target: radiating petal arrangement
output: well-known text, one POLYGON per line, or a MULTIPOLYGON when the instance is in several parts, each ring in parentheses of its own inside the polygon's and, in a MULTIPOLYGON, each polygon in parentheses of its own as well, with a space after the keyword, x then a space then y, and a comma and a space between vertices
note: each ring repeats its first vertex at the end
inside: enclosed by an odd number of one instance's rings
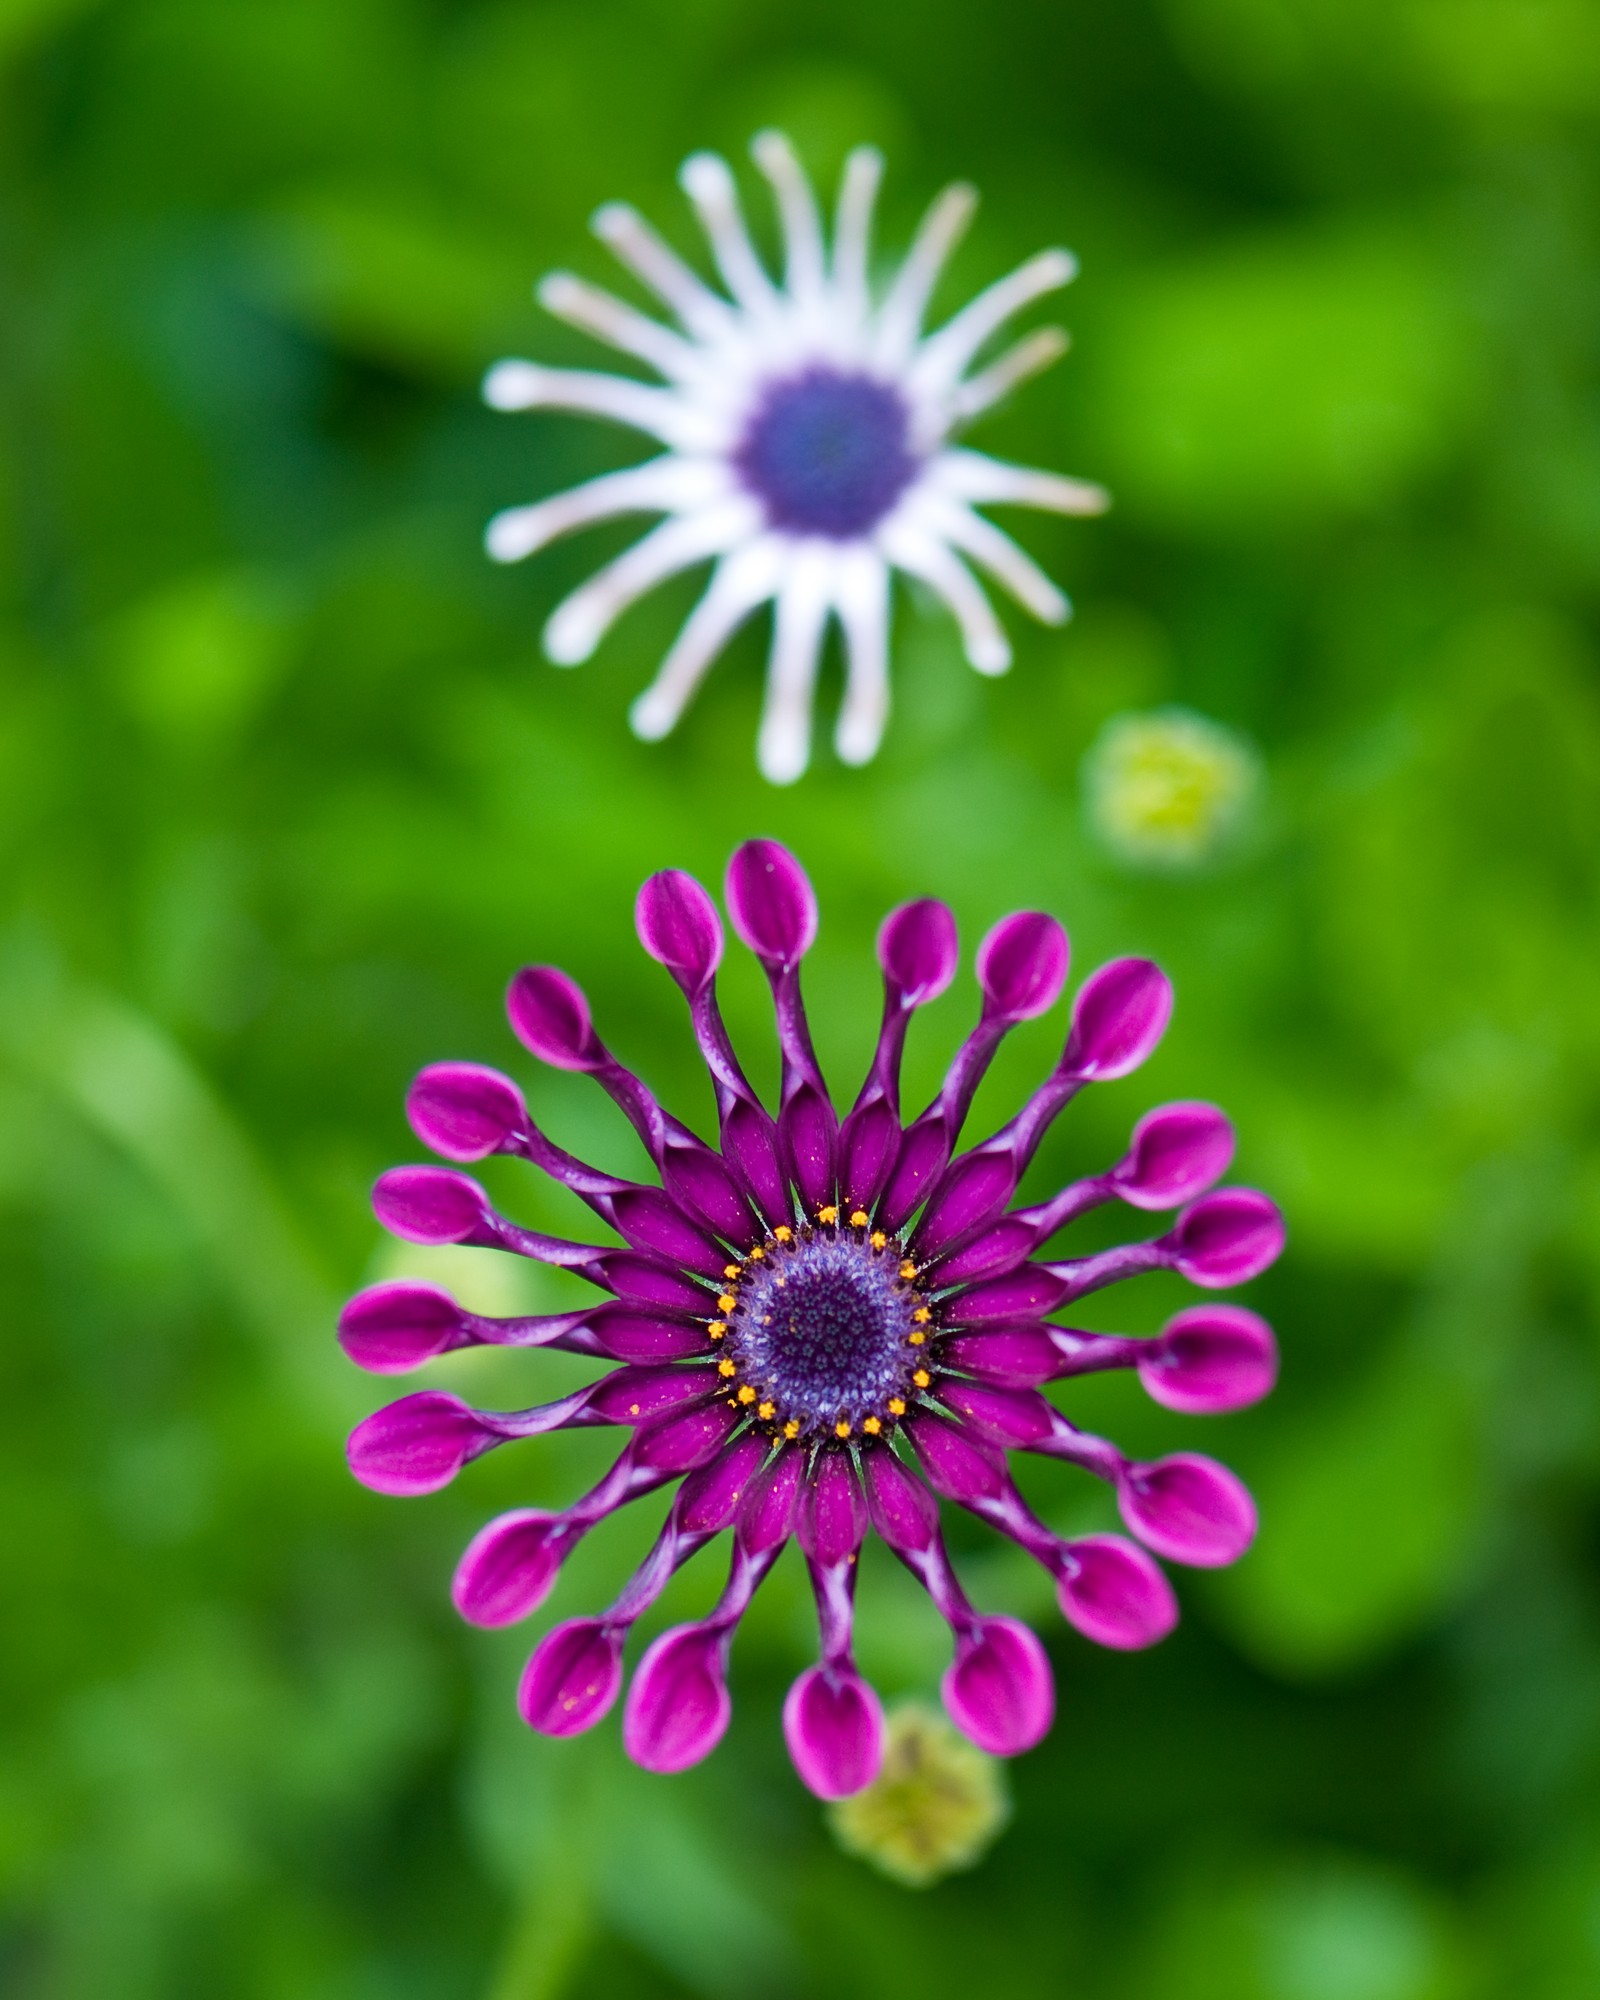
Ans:
POLYGON ((954 614, 969 663, 985 675, 1007 670, 1012 648, 973 566, 989 575, 1037 619, 1059 624, 1071 610, 1061 590, 978 507, 1002 503, 1079 516, 1104 510, 1101 487, 964 450, 955 441, 961 429, 1066 350, 1059 328, 1035 329, 991 361, 981 359, 991 337, 1027 306, 1073 279, 1076 260, 1062 249, 1045 250, 982 292, 932 333, 924 327, 934 287, 976 204, 971 189, 953 185, 934 201, 898 271, 880 288, 870 277, 871 220, 884 162, 870 147, 852 152, 844 169, 830 246, 813 189, 787 139, 766 131, 751 150, 774 195, 784 248, 782 281, 769 275, 751 239, 729 165, 712 153, 693 154, 680 171, 724 289, 715 291, 630 207, 610 203, 594 217, 595 232, 675 322, 671 326, 566 272, 548 276, 538 294, 550 312, 654 371, 660 382, 504 359, 488 371, 483 394, 497 410, 566 409, 621 422, 666 447, 657 458, 493 517, 486 534, 491 557, 515 562, 579 527, 633 513, 665 518, 555 609, 544 632, 547 656, 565 666, 588 659, 622 611, 670 576, 711 561, 706 589, 631 715, 636 734, 653 741, 669 733, 736 628, 769 600, 775 612, 758 766, 775 784, 795 781, 809 763, 814 692, 830 621, 843 632, 847 680, 834 743, 842 761, 861 765, 876 754, 889 716, 890 573, 897 570, 923 585, 954 614))
POLYGON ((1087 1332, 1056 1317, 1086 1295, 1140 1271, 1172 1270, 1204 1289, 1246 1283, 1280 1253, 1283 1221, 1265 1194, 1216 1184, 1232 1160, 1233 1130, 1219 1109, 1174 1102, 1141 1117, 1121 1160, 1038 1204, 1011 1205, 1050 1122, 1085 1085, 1131 1073, 1161 1040, 1172 1005, 1169 982, 1151 961, 1125 957, 1098 968, 1077 990, 1062 1058, 1013 1119, 964 1153, 955 1148, 976 1089, 1007 1031, 1053 1007, 1068 979, 1068 938, 1049 914, 1019 912, 994 925, 976 954, 981 1010, 932 1103, 902 1120, 899 1065, 912 1014, 950 986, 959 962, 953 914, 931 899, 896 908, 877 936, 886 1001, 868 1077, 841 1120, 819 1069, 800 994, 800 965, 817 932, 817 904, 799 861, 775 841, 753 840, 732 856, 725 897, 735 930, 763 967, 773 992, 782 1070, 776 1116, 753 1090, 721 1020, 714 983, 725 940, 714 901, 678 870, 652 876, 636 902, 639 939, 682 989, 715 1095, 720 1144, 711 1147, 668 1112, 598 1037, 583 992, 556 968, 524 968, 510 984, 512 1030, 541 1062, 593 1076, 635 1128, 658 1179, 640 1183, 589 1168, 542 1133, 510 1078, 465 1062, 427 1067, 411 1087, 408 1116, 418 1137, 453 1166, 398 1166, 376 1184, 377 1217, 406 1242, 489 1246, 576 1273, 603 1296, 566 1314, 488 1319, 426 1282, 384 1282, 352 1298, 339 1322, 345 1353, 368 1371, 399 1374, 450 1350, 487 1344, 565 1350, 612 1364, 592 1384, 515 1413, 479 1410, 440 1390, 410 1394, 361 1422, 348 1443, 356 1478, 388 1495, 428 1494, 500 1444, 567 1428, 614 1425, 630 1436, 603 1479, 562 1512, 517 1508, 488 1523, 463 1554, 453 1598, 468 1621, 501 1627, 535 1611, 581 1538, 633 1498, 679 1482, 659 1539, 609 1610, 559 1624, 533 1651, 518 1697, 527 1723, 557 1737, 592 1727, 622 1695, 627 1638, 684 1561, 725 1530, 733 1537, 728 1583, 708 1616, 656 1636, 638 1663, 623 1711, 625 1748, 646 1769, 677 1772, 710 1754, 729 1724, 728 1656, 741 1615, 789 1540, 799 1543, 816 1593, 821 1657, 793 1684, 782 1719, 796 1771, 818 1796, 845 1797, 873 1782, 884 1753, 883 1715, 852 1654, 857 1552, 875 1532, 926 1588, 953 1636, 942 1696, 953 1723, 986 1752, 1023 1752, 1050 1728, 1055 1698, 1046 1651, 1027 1626, 973 1607, 945 1551, 940 1502, 973 1512, 1045 1566, 1066 1620, 1098 1645, 1131 1650, 1159 1641, 1177 1621, 1175 1594, 1155 1558, 1210 1568, 1238 1558, 1256 1531, 1251 1497, 1223 1465, 1189 1452, 1142 1464, 1071 1423, 1042 1385, 1106 1369, 1132 1369, 1155 1401, 1186 1414, 1235 1410, 1267 1394, 1277 1373, 1273 1333, 1237 1304, 1192 1305, 1147 1337, 1087 1332), (593 1246, 535 1233, 501 1216, 462 1165, 496 1153, 528 1160, 583 1200, 621 1241, 593 1246), (1007 1466, 1018 1449, 1063 1460, 1108 1483, 1130 1535, 1059 1536, 1025 1504, 1007 1466), (1159 1234, 1082 1256, 1055 1255, 1050 1240, 1088 1211, 1114 1204, 1177 1214, 1159 1234))

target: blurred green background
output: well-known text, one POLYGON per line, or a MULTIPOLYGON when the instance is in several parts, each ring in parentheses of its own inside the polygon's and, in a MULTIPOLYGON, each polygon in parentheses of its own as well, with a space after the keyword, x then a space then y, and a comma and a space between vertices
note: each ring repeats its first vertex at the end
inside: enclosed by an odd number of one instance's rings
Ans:
MULTIPOLYGON (((0 1987, 27 2000, 558 2000, 558 1996, 1061 1994, 1116 2000, 1576 2000, 1600 1990, 1600 984, 1595 953, 1600 837, 1600 13, 1585 0, 576 0, 560 5, 384 0, 5 0, 0 685, 0 1185, 7 1303, 0 1419, 0 1987), (1039 1161, 1038 1186, 1112 1159, 1137 1111, 1163 1095, 1216 1097, 1240 1125, 1239 1173, 1284 1201, 1291 1253, 1249 1296, 1280 1328, 1285 1379, 1262 1410, 1205 1425, 1142 1409, 1125 1384, 1086 1386, 1070 1407, 1138 1449, 1214 1449, 1252 1480, 1266 1526, 1237 1573, 1180 1578, 1185 1622, 1152 1656, 1102 1656, 1059 1626, 1043 1581, 981 1533, 952 1529, 975 1596, 1039 1619, 1059 1664, 1056 1731, 1011 1773, 1016 1816, 983 1867, 918 1896, 840 1854, 783 1757, 777 1707, 813 1642, 803 1578, 780 1569, 735 1652, 736 1724, 713 1762, 679 1781, 629 1771, 612 1721, 575 1746, 533 1740, 511 1704, 527 1636, 461 1629, 446 1600, 456 1551, 497 1506, 574 1495, 606 1450, 590 1437, 505 1452, 426 1502, 382 1501, 348 1480, 342 1432, 384 1396, 333 1347, 340 1294, 419 1261, 384 1248, 365 1201, 379 1168, 419 1154, 400 1113, 413 1069, 443 1055, 509 1064, 563 1142, 631 1170, 626 1135, 582 1079, 527 1074, 498 1010, 516 963, 555 958, 586 984, 606 1036, 692 1120, 710 1111, 677 995, 631 938, 636 883, 672 863, 714 882, 737 839, 789 839, 818 881, 825 923, 807 978, 825 1067, 852 1093, 874 1032, 873 925, 890 902, 932 891, 956 905, 967 946, 1006 908, 1043 903, 1069 924, 1080 969, 1119 949, 1158 955, 1180 994, 1174 1029, 1148 1072, 1078 1104, 1039 1161), (634 439, 568 418, 489 415, 475 382, 501 352, 593 358, 531 304, 530 281, 555 263, 610 280, 585 217, 624 195, 689 244, 676 161, 780 123, 826 177, 861 138, 889 152, 883 244, 898 248, 939 183, 970 175, 986 206, 941 295, 946 307, 1048 241, 1080 251, 1072 358, 978 433, 987 448, 1108 482, 1106 522, 1021 524, 1081 608, 1064 634, 1013 618, 1015 673, 980 684, 929 607, 901 600, 894 726, 878 764, 770 791, 751 768, 765 633, 746 633, 668 745, 636 746, 624 726, 695 586, 661 592, 576 674, 541 662, 542 616, 627 530, 582 537, 511 573, 480 557, 486 515, 639 455, 634 439), (1264 802, 1231 859, 1190 874, 1133 872, 1085 831, 1078 765, 1108 716, 1172 701, 1246 733, 1264 756, 1264 802)), ((908 1578, 868 1562, 862 1662, 888 1695, 931 1691, 946 1650, 908 1578)), ((543 1618, 598 1606, 650 1533, 638 1517, 587 1544, 543 1618)), ((560 1362, 477 1357, 435 1377, 511 1405, 556 1393, 560 1362)), ((967 977, 913 1031, 909 1095, 928 1091, 973 1006, 967 977)), ((1015 1036, 975 1121, 1001 1118, 1058 1046, 1058 1018, 1015 1036)), ((761 982, 733 964, 726 1004, 760 1077, 775 1071, 761 982)), ((488 1254, 448 1277, 478 1303, 559 1295, 488 1254)), ((1063 1529, 1102 1519, 1096 1497, 1046 1466, 1029 1491, 1063 1529)), ((1184 1288, 1143 1279, 1097 1323, 1153 1328, 1184 1288)), ((574 1213, 530 1177, 494 1183, 527 1221, 570 1228, 574 1213)), ((680 1580, 661 1617, 704 1604, 722 1564, 712 1552, 680 1580)))

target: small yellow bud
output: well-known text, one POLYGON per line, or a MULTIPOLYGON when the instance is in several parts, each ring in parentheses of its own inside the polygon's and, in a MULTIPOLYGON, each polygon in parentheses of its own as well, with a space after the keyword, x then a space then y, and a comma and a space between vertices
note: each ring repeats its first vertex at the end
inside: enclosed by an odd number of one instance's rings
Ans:
POLYGON ((832 1830, 841 1847, 908 1887, 924 1888, 953 1872, 974 1865, 985 1854, 1010 1815, 1003 1766, 963 1738, 941 1714, 922 1703, 908 1702, 891 1709, 886 1719, 886 1750, 880 1774, 868 1788, 827 1808, 832 1830))

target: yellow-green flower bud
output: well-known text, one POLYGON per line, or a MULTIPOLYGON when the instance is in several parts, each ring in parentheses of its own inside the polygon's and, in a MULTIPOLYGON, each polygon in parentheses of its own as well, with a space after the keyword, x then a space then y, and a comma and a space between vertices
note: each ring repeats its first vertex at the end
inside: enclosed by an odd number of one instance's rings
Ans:
POLYGON ((1086 809, 1091 827, 1105 846, 1126 862, 1149 867, 1187 867, 1211 858, 1236 830, 1259 783, 1259 757, 1244 738, 1196 713, 1179 707, 1115 716, 1106 724, 1084 761, 1086 809))
POLYGON ((982 1859, 1005 1823, 1011 1811, 1002 1764, 972 1745, 937 1711, 921 1702, 906 1702, 888 1712, 886 1753, 879 1777, 864 1790, 829 1807, 830 1823, 841 1846, 908 1887, 925 1887, 982 1859))

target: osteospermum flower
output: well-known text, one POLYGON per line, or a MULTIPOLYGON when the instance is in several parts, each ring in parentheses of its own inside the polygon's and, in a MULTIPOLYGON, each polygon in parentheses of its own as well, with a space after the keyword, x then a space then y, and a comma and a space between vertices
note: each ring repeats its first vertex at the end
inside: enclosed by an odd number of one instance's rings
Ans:
POLYGON ((607 373, 551 369, 509 359, 489 370, 483 393, 498 410, 559 407, 613 419, 660 441, 660 457, 492 519, 486 545, 496 560, 520 560, 571 529, 627 513, 661 513, 666 519, 557 607, 544 630, 547 656, 563 666, 587 660, 622 610, 670 575, 714 559, 706 590, 631 716, 636 733, 650 741, 667 735, 733 631, 767 600, 774 602, 774 633, 757 762, 774 783, 794 781, 808 764, 814 687, 830 617, 843 627, 848 678, 835 743, 843 761, 863 764, 876 753, 888 716, 889 573, 896 569, 923 582, 955 615, 969 662, 986 675, 1009 667, 1011 646, 967 560, 986 570, 1038 619, 1057 624, 1070 614, 1066 597, 1009 537, 975 509, 991 502, 1088 515, 1107 505, 1101 488, 959 448, 959 431, 1066 348, 1059 329, 1037 329, 989 364, 973 367, 991 336, 1024 307, 1076 275, 1071 254, 1048 249, 981 293, 932 334, 923 330, 932 289, 975 204, 971 189, 953 185, 935 201, 895 276, 876 295, 869 271, 870 223, 883 160, 868 147, 848 158, 830 247, 812 189, 786 138, 764 132, 751 149, 775 196, 784 239, 784 279, 775 282, 752 245, 728 164, 708 152, 689 157, 679 176, 706 233, 725 293, 712 289, 629 207, 612 203, 595 215, 594 230, 673 317, 669 326, 568 273, 548 276, 538 294, 552 312, 654 370, 665 387, 607 373))
POLYGON ((555 968, 524 968, 508 989, 512 1029, 541 1061, 592 1075, 634 1125, 659 1179, 641 1183, 589 1168, 540 1131, 511 1079, 475 1064, 445 1063, 422 1071, 407 1100, 413 1130, 455 1163, 506 1153, 530 1161, 581 1197, 622 1241, 597 1247, 531 1232, 496 1213, 479 1183, 451 1167, 400 1166, 376 1184, 378 1218, 406 1241, 492 1246, 578 1273, 606 1298, 562 1315, 487 1319, 425 1282, 384 1282, 352 1299, 339 1323, 344 1350, 364 1368, 393 1374, 462 1346, 557 1347, 614 1364, 587 1387, 525 1411, 483 1411, 439 1390, 408 1395, 362 1422, 348 1444, 354 1474, 378 1492, 433 1492, 485 1451, 559 1429, 612 1424, 632 1433, 605 1477, 564 1511, 516 1509, 489 1523, 467 1549, 454 1578, 455 1605, 473 1623, 503 1626, 535 1610, 578 1540, 633 1498, 680 1480, 656 1544, 610 1609, 558 1625, 535 1649, 519 1685, 523 1719, 553 1736, 590 1728, 620 1695, 626 1639, 681 1564, 718 1533, 732 1531, 732 1571, 710 1615, 657 1636, 637 1666, 623 1717, 625 1747, 647 1769, 675 1772, 708 1755, 729 1723, 728 1654, 741 1614, 789 1539, 799 1542, 816 1592, 822 1657, 790 1690, 783 1725, 799 1775, 821 1797, 848 1796, 875 1778, 884 1750, 882 1711, 852 1660, 852 1614, 859 1548, 872 1529, 924 1584, 954 1638, 942 1695, 954 1724, 992 1755, 1024 1751, 1050 1727, 1054 1688, 1043 1645, 1024 1624, 974 1608, 954 1571, 941 1533, 940 1500, 969 1509, 1046 1566, 1067 1620, 1100 1645, 1142 1648, 1172 1628, 1178 1607, 1156 1556, 1204 1567, 1232 1562, 1253 1539, 1255 1511, 1239 1480, 1210 1458, 1185 1453, 1142 1464, 1074 1425, 1041 1388, 1092 1371, 1132 1367, 1158 1403, 1194 1413, 1238 1408, 1268 1391, 1277 1366, 1271 1330, 1254 1314, 1226 1303, 1181 1310, 1156 1338, 1087 1333, 1051 1316, 1130 1274, 1168 1268, 1207 1288, 1249 1280, 1279 1253, 1283 1224, 1264 1194, 1214 1186, 1233 1153, 1229 1121, 1206 1103, 1172 1103, 1142 1117, 1121 1160, 1040 1203, 1011 1206, 1021 1178, 1053 1117, 1086 1084, 1126 1075, 1155 1048, 1170 1013, 1170 986, 1154 963, 1127 957, 1098 968, 1079 988, 1061 1060, 1013 1119, 963 1154, 955 1146, 974 1093, 1004 1034, 1054 1005, 1068 976, 1068 938, 1052 916, 1026 911, 998 922, 976 954, 981 1011, 932 1103, 903 1122, 897 1078, 910 1017, 952 981, 959 956, 952 914, 934 900, 896 908, 877 937, 886 993, 882 1029, 866 1080, 841 1121, 819 1070, 800 997, 800 966, 818 928, 814 896, 799 863, 776 842, 750 841, 734 854, 725 884, 731 920, 772 984, 783 1070, 776 1116, 757 1097, 730 1043, 714 995, 723 931, 707 891, 677 870, 651 877, 636 903, 639 938, 684 992, 715 1095, 720 1145, 714 1149, 664 1109, 596 1035, 583 993, 555 968), (1131 1534, 1062 1538, 1029 1509, 1006 1467, 1016 1449, 1062 1459, 1109 1483, 1131 1534), (1178 1215, 1159 1235, 1092 1254, 1062 1257, 1049 1245, 1075 1217, 1112 1202, 1178 1215))

